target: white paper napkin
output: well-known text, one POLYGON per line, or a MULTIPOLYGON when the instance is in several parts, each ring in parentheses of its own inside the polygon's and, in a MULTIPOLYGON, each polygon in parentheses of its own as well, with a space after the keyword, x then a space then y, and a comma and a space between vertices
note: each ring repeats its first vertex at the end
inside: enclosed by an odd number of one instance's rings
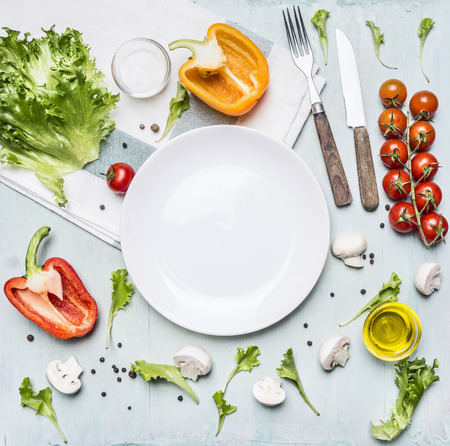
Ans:
MULTIPOLYGON (((38 181, 33 172, 0 165, 0 181, 57 213, 114 246, 120 247, 120 224, 121 210, 124 197, 116 195, 109 191, 102 175, 112 163, 120 161, 129 163, 137 170, 152 152, 165 145, 171 138, 198 127, 217 124, 241 125, 259 130, 292 147, 296 140, 310 112, 309 93, 305 77, 293 64, 289 51, 230 22, 253 40, 264 53, 269 64, 270 80, 269 86, 259 103, 247 114, 239 118, 229 117, 213 110, 191 95, 191 106, 176 123, 170 135, 161 142, 155 142, 160 137, 149 130, 151 123, 157 123, 164 129, 170 99, 175 95, 178 69, 189 55, 188 50, 177 50, 171 53, 172 72, 167 87, 155 97, 146 99, 131 98, 122 93, 118 108, 110 116, 116 123, 116 128, 102 144, 100 158, 81 170, 65 176, 64 188, 68 203, 64 209, 56 205, 50 192, 38 181), (141 123, 145 123, 146 129, 139 128, 141 123)), ((173 0, 169 2, 154 0, 128 0, 124 11, 124 3, 119 0, 77 1, 75 6, 70 0, 43 0, 37 3, 33 0, 8 0, 2 14, 2 25, 23 32, 29 32, 35 37, 42 35, 41 28, 47 29, 54 24, 56 32, 63 32, 67 26, 83 32, 84 41, 91 47, 91 56, 95 57, 98 68, 106 74, 105 84, 111 91, 119 92, 110 74, 110 63, 115 50, 124 42, 134 37, 146 37, 154 39, 167 48, 169 42, 181 38, 203 39, 209 26, 214 23, 228 21, 188 0, 173 0), (92 18, 101 17, 101 23, 92 18)), ((320 92, 326 80, 316 75, 315 82, 320 92)))

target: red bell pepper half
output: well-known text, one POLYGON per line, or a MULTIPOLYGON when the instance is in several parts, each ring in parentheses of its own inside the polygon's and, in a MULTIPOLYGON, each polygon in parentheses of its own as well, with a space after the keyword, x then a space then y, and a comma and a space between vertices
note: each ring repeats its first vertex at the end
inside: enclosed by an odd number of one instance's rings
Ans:
POLYGON ((47 260, 43 266, 37 265, 36 260, 37 251, 41 241, 50 233, 50 228, 44 226, 35 233, 29 244, 26 257, 26 275, 22 277, 15 277, 7 281, 4 287, 4 293, 9 300, 23 315, 43 329, 54 336, 63 339, 83 336, 92 329, 96 321, 98 312, 96 302, 87 291, 79 277, 71 265, 61 258, 54 257, 47 260))

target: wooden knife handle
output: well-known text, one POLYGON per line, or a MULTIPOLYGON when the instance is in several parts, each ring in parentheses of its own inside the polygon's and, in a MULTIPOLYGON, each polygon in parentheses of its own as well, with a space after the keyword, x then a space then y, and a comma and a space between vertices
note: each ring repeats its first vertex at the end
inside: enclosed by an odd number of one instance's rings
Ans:
POLYGON ((322 111, 315 113, 313 108, 314 120, 320 144, 335 202, 336 206, 342 206, 350 204, 352 201, 352 196, 342 164, 326 113, 322 111))
POLYGON ((379 199, 375 174, 369 137, 366 127, 362 126, 354 128, 354 137, 360 193, 361 198, 361 202, 365 210, 372 211, 378 207, 379 203, 379 199))

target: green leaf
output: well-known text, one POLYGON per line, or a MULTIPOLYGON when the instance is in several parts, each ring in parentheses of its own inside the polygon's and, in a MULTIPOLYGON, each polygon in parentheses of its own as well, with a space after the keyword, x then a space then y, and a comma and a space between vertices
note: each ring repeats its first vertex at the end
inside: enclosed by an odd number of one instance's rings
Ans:
POLYGON ((417 406, 423 394, 430 384, 439 380, 439 376, 435 375, 435 368, 438 368, 439 364, 437 359, 434 360, 432 365, 426 365, 425 358, 419 359, 417 358, 413 360, 405 359, 395 364, 395 383, 399 389, 399 393, 395 405, 393 406, 391 418, 386 421, 381 421, 381 425, 373 425, 371 422, 371 432, 374 437, 381 440, 391 441, 397 437, 408 425, 411 421, 413 412, 417 406))
POLYGON ((418 30, 418 34, 420 38, 419 61, 422 72, 427 82, 431 82, 430 81, 424 70, 422 62, 423 49, 425 41, 430 31, 435 23, 432 18, 424 18, 421 22, 418 30))
POLYGON ((400 290, 400 285, 402 282, 399 278, 396 273, 392 273, 389 282, 383 284, 382 288, 379 293, 375 296, 365 305, 351 318, 347 321, 338 325, 341 327, 345 326, 366 312, 370 312, 375 308, 387 302, 391 302, 398 301, 398 294, 400 290))
POLYGON ((218 410, 219 416, 219 422, 217 431, 216 436, 220 433, 222 427, 226 416, 237 410, 236 406, 231 405, 227 404, 223 397, 224 393, 220 390, 219 390, 213 394, 213 398, 216 404, 218 410))
POLYGON ((161 141, 169 132, 175 123, 177 119, 181 116, 182 111, 190 108, 189 95, 187 91, 183 85, 178 80, 177 87, 177 92, 175 97, 171 99, 169 107, 169 115, 166 122, 166 126, 164 131, 162 135, 158 141, 161 141))
POLYGON ((315 14, 311 21, 317 29, 319 34, 319 39, 324 55, 325 66, 327 64, 327 53, 328 55, 327 46, 327 40, 326 21, 329 15, 329 11, 322 9, 318 9, 315 14))
POLYGON ((37 393, 34 392, 31 386, 29 377, 25 377, 19 389, 21 400, 21 406, 28 406, 36 411, 36 415, 42 415, 48 418, 54 425, 64 442, 64 443, 68 443, 57 421, 56 414, 51 403, 51 391, 49 387, 47 387, 37 393))
POLYGON ((293 355, 292 348, 289 348, 284 355, 284 358, 281 363, 280 368, 276 369, 278 375, 282 378, 288 379, 295 385, 303 399, 309 407, 313 410, 316 415, 320 415, 318 411, 314 407, 307 397, 300 379, 293 355))
POLYGON ((134 365, 132 363, 130 370, 132 371, 139 372, 145 381, 153 380, 157 380, 158 378, 162 378, 169 382, 172 382, 185 391, 198 405, 199 399, 183 378, 178 368, 174 365, 165 365, 149 363, 143 360, 137 360, 134 365))
POLYGON ((112 327, 113 319, 120 310, 125 308, 134 292, 133 285, 127 282, 127 278, 128 272, 124 269, 119 269, 119 270, 112 272, 111 280, 113 283, 112 295, 112 299, 108 321, 107 335, 107 339, 106 348, 109 348, 111 331, 112 327))
POLYGON ((228 384, 234 376, 238 373, 242 371, 246 371, 251 372, 252 368, 260 364, 260 362, 257 358, 260 354, 260 349, 256 346, 249 346, 245 352, 242 348, 237 348, 237 354, 235 355, 236 365, 235 367, 228 377, 223 388, 223 393, 225 393, 226 388, 228 384))
POLYGON ((381 33, 380 28, 375 25, 374 22, 370 21, 366 21, 366 25, 370 27, 372 34, 373 42, 376 55, 381 64, 387 68, 392 69, 398 69, 395 67, 393 67, 386 64, 382 61, 380 54, 380 47, 384 42, 384 34, 381 33))

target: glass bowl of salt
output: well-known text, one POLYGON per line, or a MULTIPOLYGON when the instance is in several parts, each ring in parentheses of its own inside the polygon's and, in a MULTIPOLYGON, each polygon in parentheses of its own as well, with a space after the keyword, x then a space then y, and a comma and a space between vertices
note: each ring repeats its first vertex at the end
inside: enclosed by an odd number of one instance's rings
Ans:
POLYGON ((168 81, 171 65, 167 51, 156 41, 146 38, 135 38, 124 43, 118 48, 113 57, 111 67, 114 80, 118 87, 125 93, 133 97, 140 98, 145 98, 153 96, 160 92, 164 88, 168 81))

